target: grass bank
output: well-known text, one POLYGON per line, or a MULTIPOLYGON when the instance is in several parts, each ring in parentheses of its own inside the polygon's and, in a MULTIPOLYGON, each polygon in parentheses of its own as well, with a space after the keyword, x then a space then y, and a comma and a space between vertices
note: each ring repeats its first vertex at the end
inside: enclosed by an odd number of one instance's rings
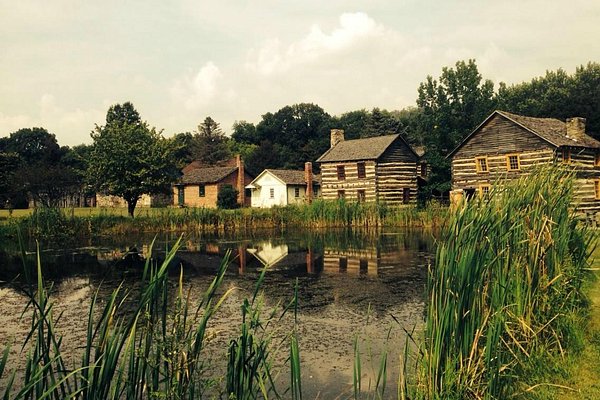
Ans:
POLYGON ((569 358, 578 355, 582 348, 588 308, 588 303, 583 291, 584 283, 589 276, 588 257, 595 236, 575 220, 570 206, 573 195, 573 177, 569 172, 553 169, 543 169, 532 175, 512 182, 483 199, 470 202, 453 213, 441 233, 435 261, 428 280, 428 304, 424 339, 416 365, 415 381, 404 385, 404 393, 415 399, 464 399, 547 398, 563 388, 569 358))
POLYGON ((352 227, 369 229, 385 226, 417 227, 424 226, 434 227, 442 224, 447 215, 447 207, 436 204, 432 204, 422 210, 415 207, 391 207, 384 204, 318 200, 309 205, 294 205, 266 209, 246 208, 231 210, 200 208, 185 208, 139 209, 134 219, 127 217, 125 210, 117 209, 37 209, 19 216, 15 214, 9 218, 6 214, 1 229, 7 234, 17 227, 31 237, 57 237, 88 236, 150 232, 226 232, 236 231, 243 232, 255 229, 320 228, 352 227))

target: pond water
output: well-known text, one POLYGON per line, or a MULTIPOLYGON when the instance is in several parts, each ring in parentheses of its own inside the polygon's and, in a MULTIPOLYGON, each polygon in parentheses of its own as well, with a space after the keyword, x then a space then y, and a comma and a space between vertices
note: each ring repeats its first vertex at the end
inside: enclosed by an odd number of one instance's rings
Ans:
MULTIPOLYGON (((433 235, 430 231, 410 230, 372 233, 351 231, 289 232, 259 232, 244 237, 228 236, 185 236, 172 270, 173 286, 178 280, 179 266, 183 266, 185 286, 191 290, 193 299, 198 299, 209 285, 226 253, 231 252, 232 259, 222 289, 237 288, 224 304, 210 326, 211 343, 208 348, 217 372, 226 359, 227 342, 238 334, 241 318, 240 305, 244 298, 250 298, 259 274, 268 265, 266 276, 262 287, 266 306, 282 309, 291 299, 297 281, 299 302, 298 323, 304 392, 307 398, 345 398, 352 390, 355 336, 359 336, 364 374, 363 387, 367 387, 379 362, 377 358, 384 348, 390 361, 389 391, 393 394, 393 384, 397 379, 397 360, 404 347, 406 331, 421 328, 424 310, 424 290, 428 266, 433 256, 433 235), (369 368, 368 348, 373 355, 373 368, 369 368)), ((80 360, 80 347, 85 341, 86 319, 91 298, 97 290, 102 301, 120 284, 134 292, 139 285, 141 270, 135 258, 154 257, 160 259, 177 238, 171 235, 159 235, 151 251, 152 234, 96 240, 88 243, 67 246, 43 245, 41 255, 45 278, 53 283, 52 292, 56 315, 63 313, 56 329, 63 337, 63 348, 73 355, 73 364, 80 360)), ((27 300, 20 290, 25 285, 20 254, 11 243, 12 248, 0 249, 0 347, 12 342, 11 359, 22 359, 21 344, 29 329, 27 318, 20 318, 27 300)), ((290 318, 274 323, 273 330, 289 331, 290 318)), ((26 260, 32 264, 35 260, 35 244, 29 244, 26 260)), ((287 382, 289 373, 283 369, 283 382, 287 382)), ((287 350, 283 349, 280 361, 285 361, 287 350)))

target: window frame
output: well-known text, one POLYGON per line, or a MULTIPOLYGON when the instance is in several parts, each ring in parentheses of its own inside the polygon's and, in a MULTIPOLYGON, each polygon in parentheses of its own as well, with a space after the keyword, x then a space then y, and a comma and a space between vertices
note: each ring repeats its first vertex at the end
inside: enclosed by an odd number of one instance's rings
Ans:
POLYGON ((366 163, 364 162, 357 162, 357 175, 359 179, 363 179, 366 178, 366 163))
POLYGON ((345 199, 346 193, 345 195, 345 190, 343 189, 341 189, 337 191, 337 199, 345 199))
POLYGON ((206 185, 202 184, 199 184, 198 192, 198 196, 201 197, 206 197, 206 185))
POLYGON ((337 165, 336 167, 337 177, 338 181, 344 180, 346 179, 345 166, 346 165, 337 165))
POLYGON ((300 188, 296 186, 294 189, 294 196, 295 198, 299 198, 300 196, 300 188))
POLYGON ((507 154, 506 157, 506 161, 507 171, 517 171, 521 170, 520 155, 521 154, 515 153, 511 154, 507 154), (517 161, 517 168, 512 168, 512 165, 510 159, 512 157, 516 157, 517 161))
POLYGON ((594 189, 595 197, 594 195, 595 200, 600 200, 600 179, 594 179, 594 189))
POLYGON ((411 199, 411 192, 410 188, 406 188, 405 186, 402 191, 402 204, 409 204, 411 199))
POLYGON ((269 199, 274 199, 275 189, 271 187, 270 189, 269 187, 269 199))
POLYGON ((357 201, 360 202, 365 202, 366 200, 366 190, 364 189, 359 189, 356 191, 357 201))
POLYGON ((475 158, 476 170, 477 173, 489 173, 489 168, 488 157, 486 156, 480 156, 482 157, 477 157, 475 158), (485 170, 482 170, 481 168, 481 164, 480 162, 482 159, 485 163, 485 170))
POLYGON ((491 191, 491 184, 487 183, 483 183, 478 185, 478 193, 480 198, 485 198, 489 196, 491 191), (487 192, 484 192, 484 188, 488 189, 487 190, 487 192))
POLYGON ((600 151, 596 151, 595 154, 594 163, 594 167, 600 167, 600 151))

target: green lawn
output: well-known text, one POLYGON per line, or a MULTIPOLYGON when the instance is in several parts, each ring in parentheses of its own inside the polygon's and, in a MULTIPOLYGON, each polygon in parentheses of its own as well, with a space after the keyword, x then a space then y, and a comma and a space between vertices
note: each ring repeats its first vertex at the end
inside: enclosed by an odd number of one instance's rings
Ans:
MULTIPOLYGON (((127 208, 123 207, 87 207, 85 208, 67 208, 63 209, 67 215, 72 215, 81 217, 104 214, 122 216, 127 216, 127 208)), ((141 216, 157 214, 167 210, 167 208, 144 208, 140 207, 135 210, 135 216, 141 216)), ((18 210, 13 210, 12 214, 12 218, 18 218, 30 215, 34 209, 20 209, 18 210)), ((0 221, 6 221, 9 217, 9 211, 2 209, 0 212, 0 221)), ((169 208, 170 212, 181 210, 178 208, 169 208)))

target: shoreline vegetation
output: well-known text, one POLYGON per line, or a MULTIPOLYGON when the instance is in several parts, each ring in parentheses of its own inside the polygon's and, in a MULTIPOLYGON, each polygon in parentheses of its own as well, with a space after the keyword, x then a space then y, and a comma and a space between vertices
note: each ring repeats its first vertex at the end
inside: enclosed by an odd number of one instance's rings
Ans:
POLYGON ((393 207, 378 203, 365 203, 317 200, 309 205, 292 205, 267 209, 245 208, 231 210, 204 208, 156 208, 140 209, 134 218, 128 217, 125 209, 87 208, 74 209, 40 208, 27 212, 22 211, 9 216, 7 211, 0 215, 0 231, 4 231, 5 236, 15 235, 17 230, 30 237, 43 239, 66 238, 75 236, 88 237, 146 232, 191 232, 198 233, 247 232, 257 229, 277 229, 296 228, 315 229, 348 227, 362 229, 373 229, 386 226, 407 227, 440 227, 448 217, 448 208, 435 202, 421 209, 414 206, 393 207))
MULTIPOLYGON (((361 352, 357 344, 354 365, 345 366, 354 372, 354 399, 375 399, 393 396, 387 382, 397 382, 396 399, 502 399, 506 398, 547 399, 582 390, 569 384, 578 370, 581 352, 594 346, 586 337, 590 322, 590 302, 585 292, 593 276, 590 259, 597 235, 577 220, 570 205, 573 194, 574 174, 555 168, 544 168, 529 176, 505 184, 502 189, 454 208, 441 228, 434 264, 430 266, 426 292, 426 314, 422 332, 409 332, 399 371, 390 371, 387 352, 378 355, 380 362, 375 384, 363 391, 361 352)), ((80 367, 65 366, 60 347, 60 338, 38 258, 37 279, 30 292, 31 330, 25 348, 31 348, 27 356, 25 380, 16 382, 8 370, 7 349, 0 358, 0 380, 8 380, 7 398, 193 398, 218 393, 228 399, 302 398, 302 350, 299 344, 297 286, 290 294, 290 301, 271 311, 263 309, 261 287, 267 268, 259 276, 254 293, 240 303, 242 316, 239 336, 230 342, 225 376, 210 376, 211 366, 206 364, 202 355, 207 326, 229 292, 219 288, 227 265, 226 260, 199 304, 191 304, 182 289, 183 270, 180 275, 178 291, 168 284, 167 266, 180 246, 174 245, 162 266, 147 261, 143 277, 144 286, 135 312, 126 314, 118 312, 125 289, 119 287, 100 309, 99 300, 93 299, 80 367), (295 322, 283 341, 272 341, 268 328, 270 318, 282 318, 286 314, 295 322), (274 353, 280 350, 289 354, 283 366, 274 364, 274 353), (276 383, 276 375, 288 376, 287 384, 276 383)), ((378 213, 376 220, 367 218, 356 209, 355 213, 295 215, 317 223, 351 221, 359 225, 376 226, 383 221, 413 221, 395 214, 378 213)), ((151 227, 167 223, 180 227, 189 220, 163 216, 151 227)), ((215 226, 207 221, 196 216, 193 227, 215 226)), ((441 215, 433 212, 426 217, 435 222, 441 215)))

